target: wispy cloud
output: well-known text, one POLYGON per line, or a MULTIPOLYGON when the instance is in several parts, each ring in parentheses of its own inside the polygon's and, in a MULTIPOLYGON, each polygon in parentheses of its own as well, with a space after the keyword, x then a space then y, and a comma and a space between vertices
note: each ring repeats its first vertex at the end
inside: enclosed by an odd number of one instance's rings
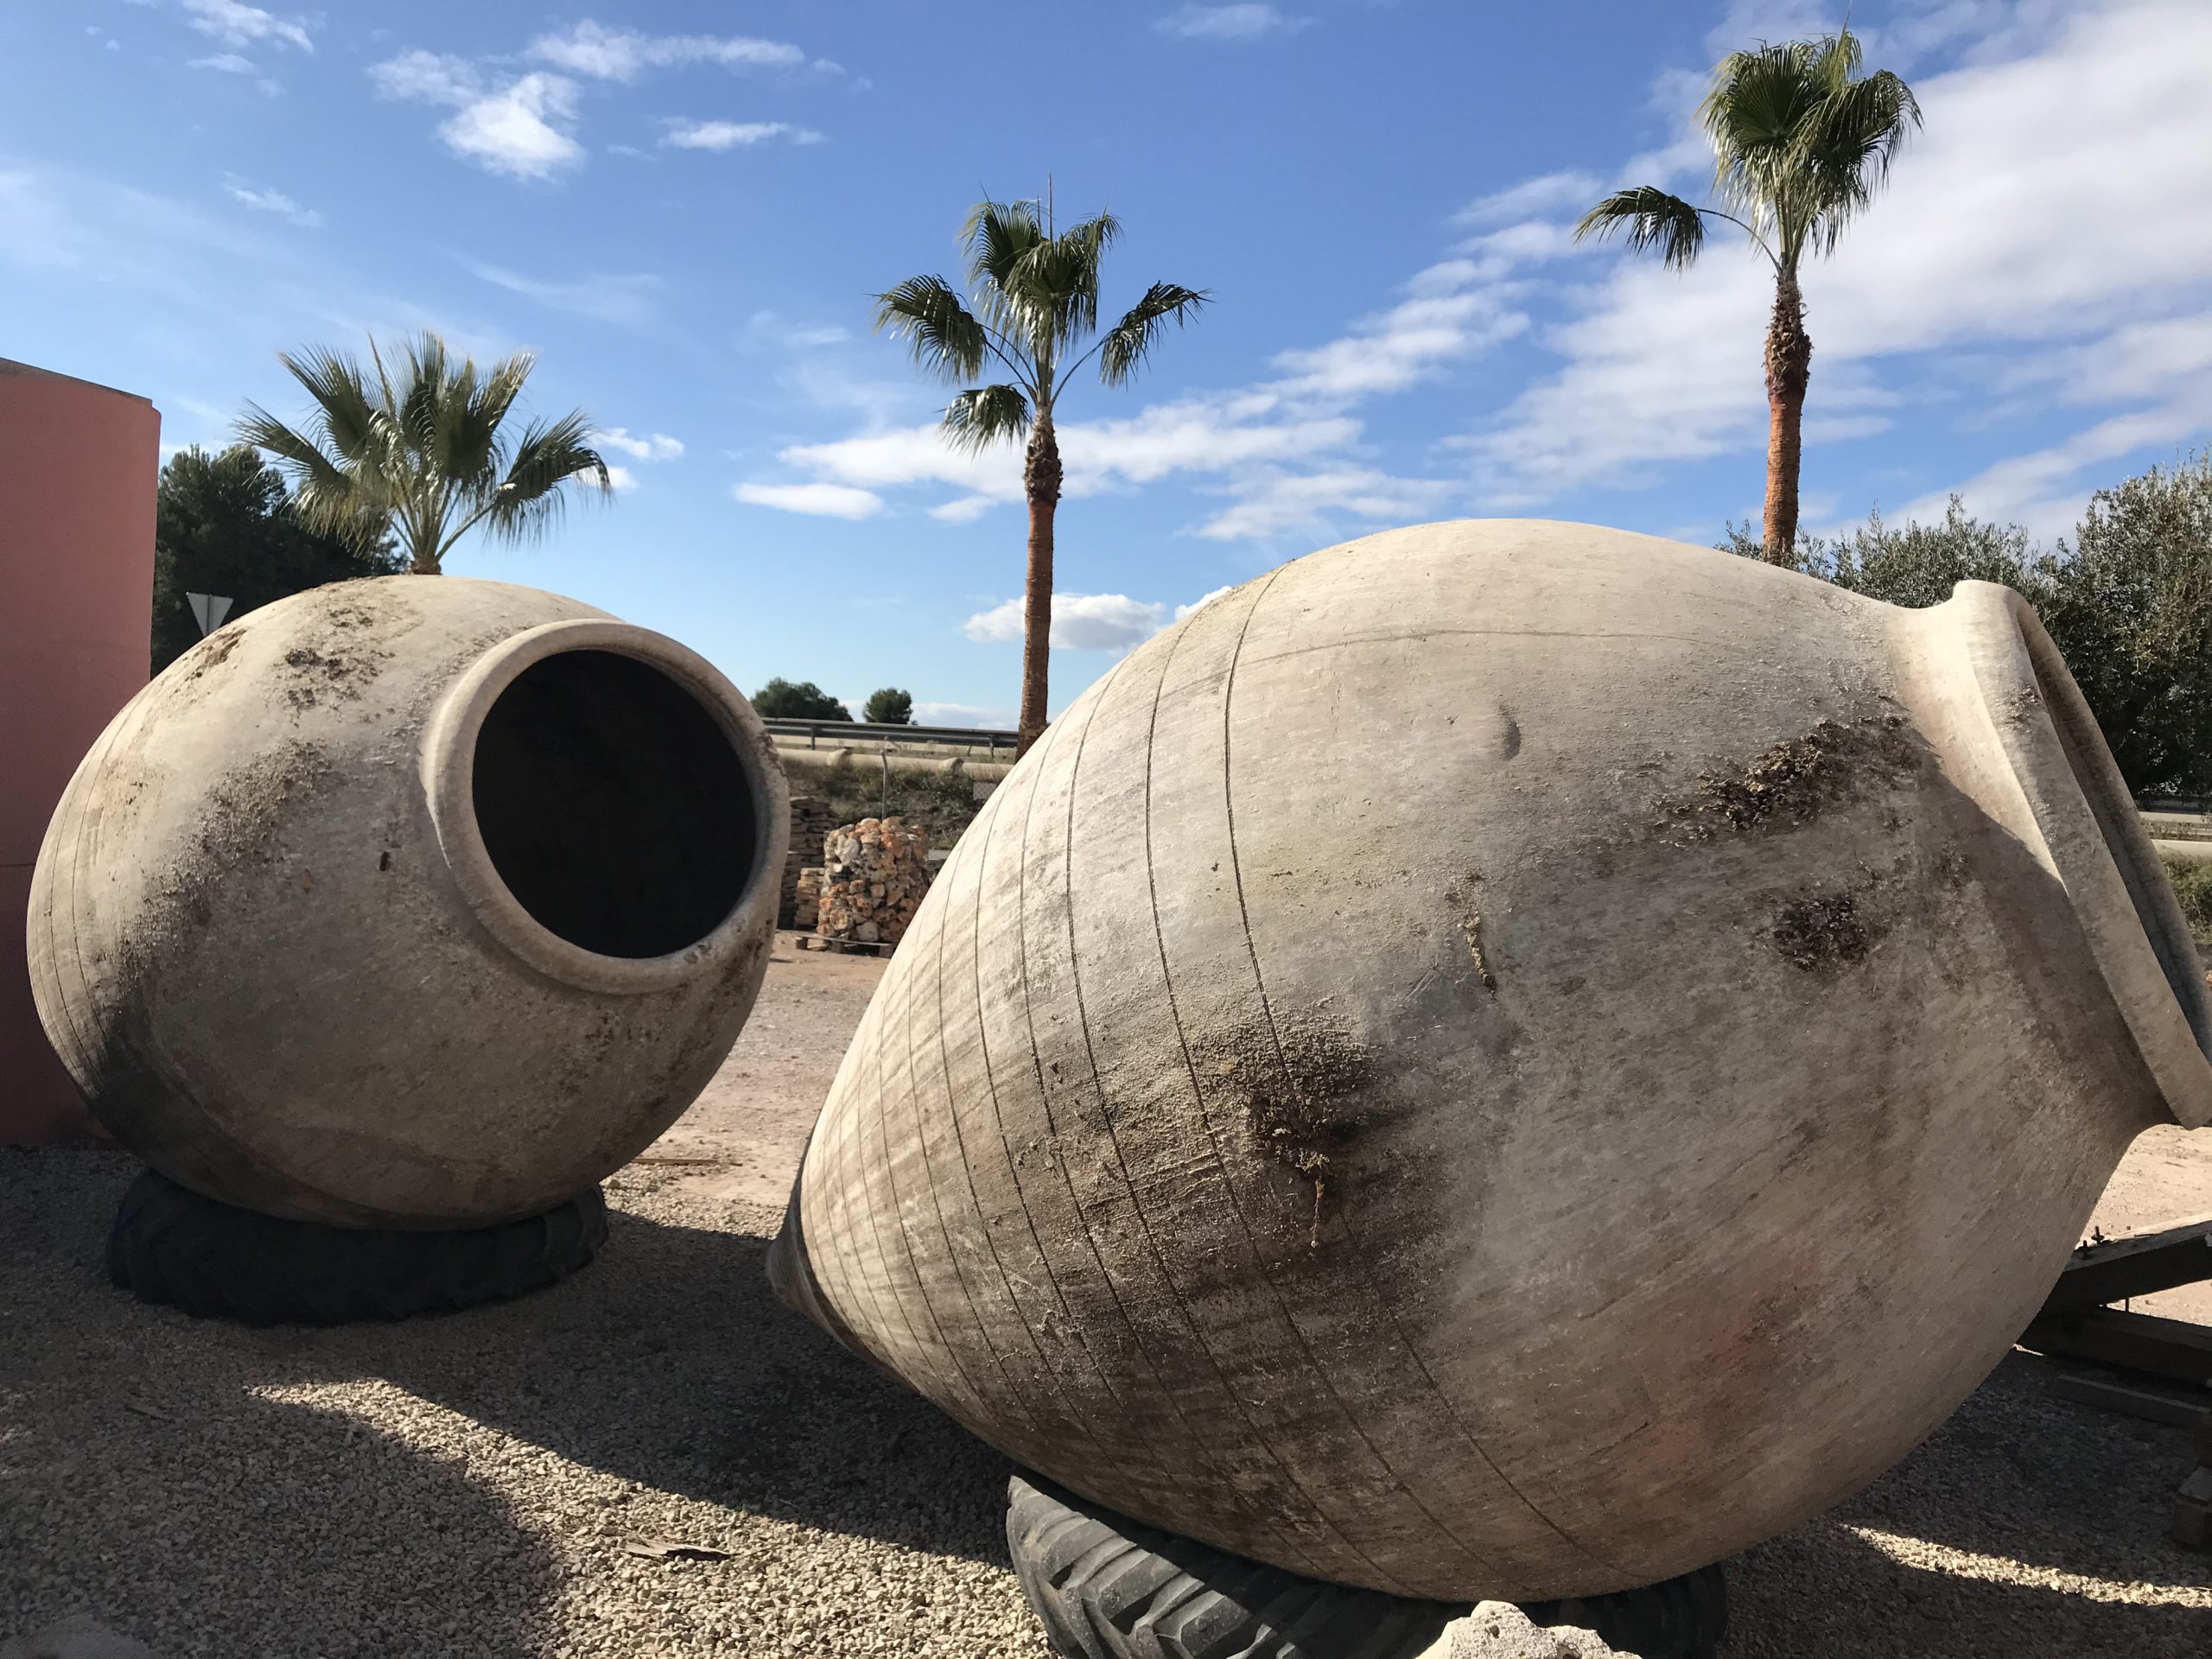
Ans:
POLYGON ((464 59, 415 49, 372 66, 367 72, 378 92, 385 98, 450 106, 457 111, 437 128, 442 141, 457 155, 495 173, 522 179, 543 180, 582 162, 586 152, 568 130, 576 115, 575 83, 558 75, 534 72, 489 87, 475 67, 464 59))
POLYGON ((830 483, 768 485, 747 483, 734 486, 733 493, 741 502, 798 514, 857 520, 871 518, 884 510, 886 504, 880 497, 867 489, 830 483))
MULTIPOLYGON (((1974 511, 2062 524, 2087 492, 2088 471, 2137 445, 2179 442, 2206 423, 2203 370, 2186 343, 2212 327, 2212 218, 2172 212, 2172 204, 2212 196, 2212 103, 2199 94, 2212 51, 2212 11, 2191 0, 2114 0, 2096 6, 1982 8, 1983 42, 1961 67, 1915 81, 1926 120, 1873 209, 1806 278, 1815 350, 1807 431, 1834 442, 1884 430, 1904 400, 1959 399, 1994 415, 2023 382, 2042 378, 2107 410, 2071 437, 1984 471, 1963 486, 1974 511), (2149 321, 2171 331, 2155 345, 2135 330, 2149 321)), ((1578 487, 1637 487, 1681 461, 1759 451, 1766 429, 1759 356, 1772 279, 1756 256, 1717 235, 1695 268, 1680 274, 1621 257, 1542 340, 1564 359, 1489 424, 1461 438, 1481 498, 1494 506, 1537 505, 1578 487)), ((1556 174, 1519 188, 1567 210, 1581 204, 1556 174)), ((1942 505, 1939 488, 1915 507, 1942 505)))
POLYGON ((754 145, 773 139, 784 139, 794 144, 804 145, 823 142, 823 133, 781 121, 738 123, 723 120, 696 120, 672 118, 660 143, 664 146, 714 151, 722 151, 754 145))
POLYGON ((274 190, 257 189, 233 175, 226 175, 225 190, 232 199, 249 207, 281 217, 296 225, 309 228, 320 226, 324 221, 320 211, 302 207, 287 195, 274 190))
POLYGON ((658 276, 645 273, 598 275, 567 281, 538 278, 484 262, 464 258, 461 264, 479 279, 534 300, 552 308, 623 327, 642 327, 656 319, 664 283, 658 276))
POLYGON ((231 48, 243 48, 263 41, 312 54, 313 43, 303 18, 279 16, 265 10, 233 0, 181 0, 186 20, 192 28, 231 48))
POLYGON ((1453 216, 1453 223, 1471 226, 1522 220, 1549 213, 1569 209, 1580 212, 1599 198, 1605 187, 1596 176, 1582 171, 1565 170, 1542 175, 1477 199, 1453 216))
MULTIPOLYGON (((610 28, 588 18, 562 34, 542 35, 530 44, 528 56, 573 73, 626 83, 636 81, 647 69, 701 64, 718 65, 731 69, 761 67, 796 68, 807 64, 807 54, 796 45, 748 37, 697 35, 649 35, 630 29, 610 28)), ((834 72, 837 66, 823 64, 824 72, 834 72)))
POLYGON ((673 461, 685 454, 685 444, 670 435, 657 432, 633 435, 624 428, 603 429, 595 434, 594 442, 599 447, 613 448, 641 461, 673 461))
MULTIPOLYGON (((704 64, 730 68, 804 69, 816 75, 842 73, 835 64, 809 59, 796 45, 740 36, 653 35, 587 19, 562 32, 541 35, 529 44, 522 58, 550 67, 518 74, 498 66, 514 64, 514 58, 473 60, 414 48, 369 67, 371 80, 385 97, 451 107, 456 112, 439 124, 438 135, 454 153, 490 171, 524 180, 548 180, 583 163, 587 153, 577 136, 582 81, 632 84, 649 71, 704 64)), ((792 124, 678 120, 664 143, 721 150, 777 137, 798 145, 820 142, 822 134, 792 124)))
MULTIPOLYGON (((1138 601, 1120 594, 1084 594, 1057 592, 1052 595, 1050 645, 1056 649, 1127 650, 1144 641, 1168 624, 1169 607, 1159 602, 1138 601)), ((1018 597, 968 618, 963 630, 969 639, 984 643, 1020 640, 1024 632, 1024 601, 1018 597)))
POLYGON ((187 67, 233 74, 251 74, 258 72, 258 67, 251 60, 236 53, 223 53, 188 60, 187 67))
POLYGON ((1154 26, 1159 32, 1182 38, 1232 41, 1250 41, 1269 34, 1295 30, 1307 26, 1313 19, 1287 15, 1270 3, 1233 3, 1211 6, 1188 4, 1157 20, 1154 26))

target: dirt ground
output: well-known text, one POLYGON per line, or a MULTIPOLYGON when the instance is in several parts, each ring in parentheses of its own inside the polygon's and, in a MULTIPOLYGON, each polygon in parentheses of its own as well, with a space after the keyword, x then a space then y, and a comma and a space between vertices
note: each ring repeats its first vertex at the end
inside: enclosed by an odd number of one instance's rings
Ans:
POLYGON ((740 1040, 717 1074, 681 1120, 637 1161, 666 1171, 672 1192, 703 1203, 732 1200, 783 1207, 814 1119, 826 1097, 843 1052, 887 963, 884 959, 800 950, 792 933, 779 932, 765 984, 740 1040))

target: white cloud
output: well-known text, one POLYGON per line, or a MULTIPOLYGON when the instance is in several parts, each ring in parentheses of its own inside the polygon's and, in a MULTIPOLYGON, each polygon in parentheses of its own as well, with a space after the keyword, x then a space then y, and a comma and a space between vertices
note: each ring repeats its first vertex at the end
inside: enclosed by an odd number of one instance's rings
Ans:
POLYGON ((752 146, 773 138, 785 138, 793 144, 804 145, 824 142, 822 133, 780 121, 740 123, 719 120, 696 121, 679 118, 670 121, 670 130, 660 141, 664 146, 717 151, 752 146))
POLYGON ((452 150, 493 172, 520 178, 543 179, 584 160, 584 148, 558 125, 573 120, 575 112, 575 84, 558 76, 531 73, 499 91, 467 105, 439 128, 440 135, 452 150))
POLYGON ((1564 170, 1537 176, 1475 200, 1452 217, 1455 225, 1477 226, 1523 219, 1553 211, 1586 208, 1604 193, 1604 185, 1596 176, 1581 171, 1564 170))
MULTIPOLYGON (((1052 597, 1050 644, 1053 649, 1125 650, 1142 642, 1167 625, 1168 607, 1162 603, 1136 601, 1122 594, 1081 594, 1056 592, 1052 597)), ((963 626, 967 638, 978 642, 1019 641, 1024 635, 1024 601, 1016 597, 969 618, 963 626)))
POLYGON ((1272 33, 1302 29, 1313 21, 1309 18, 1287 16, 1270 3, 1233 3, 1212 6, 1189 4, 1156 21, 1154 26, 1160 32, 1179 37, 1231 41, 1249 41, 1272 33))
MULTIPOLYGON (((440 137, 454 153, 491 171, 521 179, 544 180, 582 163, 587 153, 575 135, 580 101, 577 78, 627 84, 651 70, 704 63, 731 68, 804 67, 808 60, 796 45, 739 36, 652 35, 585 19, 563 32, 540 35, 526 48, 525 59, 554 67, 493 79, 474 61, 414 48, 372 67, 368 73, 379 92, 388 97, 446 105, 457 111, 438 127, 440 137)), ((822 142, 822 134, 791 124, 675 120, 663 143, 720 150, 779 137, 797 145, 822 142)), ((817 61, 816 73, 839 73, 836 65, 817 61)))
POLYGON ((233 0, 181 0, 189 26, 228 48, 240 48, 264 41, 313 54, 313 43, 302 20, 280 17, 269 11, 233 0))
POLYGON ((459 57, 415 48, 371 66, 366 73, 379 95, 397 99, 459 105, 470 102, 482 92, 481 78, 473 65, 459 57))
POLYGON ((1276 388, 1286 394, 1348 398, 1400 391, 1426 377, 1444 363, 1470 355, 1522 332, 1529 326, 1526 315, 1507 308, 1495 292, 1477 289, 1452 294, 1428 293, 1357 324, 1355 332, 1320 347, 1281 353, 1274 361, 1291 376, 1276 388))
MULTIPOLYGON (((2174 442, 2201 428, 2202 358, 2186 347, 2212 321, 2212 216, 2174 211, 2174 204, 2212 198, 2212 101, 2201 94, 2212 63, 2212 10, 2193 0, 2113 0, 2098 5, 1978 7, 1969 24, 2001 27, 1957 67, 1915 80, 1926 124, 1899 157, 1890 187, 1829 258, 1806 272, 1814 359, 1807 429, 1831 435, 1878 432, 1905 397, 1961 397, 1986 408, 2038 376, 2085 403, 2138 403, 2105 414, 2073 437, 1986 470, 1965 487, 1971 511, 2054 513, 2086 493, 2086 469, 2124 453, 2126 443, 2174 442)), ((1759 451, 1767 421, 1759 362, 1772 279, 1758 256, 1717 235, 1695 268, 1678 275, 1624 255, 1546 340, 1565 359, 1558 371, 1525 391, 1494 424, 1463 440, 1490 505, 1540 503, 1573 487, 1647 483, 1672 461, 1759 451)), ((1928 38, 1957 34, 1955 16, 1928 38)))
POLYGON ((235 53, 225 53, 188 60, 188 67, 234 74, 250 74, 257 73, 257 66, 250 60, 235 53))
POLYGON ((748 483, 734 486, 734 495, 741 502, 803 515, 829 517, 856 521, 870 518, 883 511, 886 505, 880 497, 866 489, 830 483, 767 485, 748 483))
MULTIPOLYGON (((608 463, 606 469, 611 486, 617 493, 632 491, 637 487, 637 477, 628 467, 614 463, 608 463)), ((588 473, 577 474, 581 479, 588 476, 588 473)))
POLYGON ((538 302, 552 308, 622 327, 642 327, 654 321, 664 285, 659 276, 643 273, 595 276, 572 281, 543 280, 482 262, 465 258, 460 263, 477 278, 538 302))
POLYGON ((1304 474, 1272 471, 1261 480, 1245 481, 1238 502, 1205 521, 1197 533, 1215 540, 1268 539, 1298 533, 1319 533, 1334 517, 1346 516, 1382 524, 1419 522, 1434 518, 1462 487, 1456 480, 1399 478, 1371 468, 1343 467, 1304 474))
POLYGON ((993 507, 1003 504, 993 496, 972 493, 928 508, 928 516, 941 522, 963 524, 975 521, 993 507))
POLYGON ((916 702, 913 709, 915 724, 925 725, 963 726, 979 729, 1013 729, 1016 723, 1014 712, 1005 709, 945 702, 916 702))
MULTIPOLYGON (((576 74, 622 82, 634 82, 646 69, 709 63, 733 69, 753 67, 795 67, 806 63, 806 54, 795 45, 751 38, 700 35, 652 36, 628 29, 613 29, 587 19, 563 34, 543 35, 531 43, 527 55, 576 74)), ((824 60, 815 67, 823 73, 837 73, 837 67, 824 60)))
POLYGON ((685 452, 685 446, 681 441, 671 435, 658 432, 634 435, 620 427, 599 430, 594 439, 594 446, 613 448, 641 461, 658 461, 680 458, 685 452))
POLYGON ((258 211, 273 213, 302 227, 313 228, 323 224, 323 215, 318 211, 302 207, 290 198, 276 191, 255 189, 234 176, 226 176, 225 188, 227 194, 244 205, 258 211))
POLYGON ((380 96, 453 106, 457 111, 437 129, 441 139, 456 154, 494 173, 523 179, 545 179, 586 159, 583 147, 565 130, 575 119, 576 84, 558 75, 533 72, 488 90, 475 67, 463 59, 414 49, 372 66, 367 72, 380 96))
POLYGON ((1180 623, 1199 609, 1234 590, 1234 584, 1215 588, 1202 595, 1198 600, 1175 607, 1173 619, 1176 623, 1180 623))

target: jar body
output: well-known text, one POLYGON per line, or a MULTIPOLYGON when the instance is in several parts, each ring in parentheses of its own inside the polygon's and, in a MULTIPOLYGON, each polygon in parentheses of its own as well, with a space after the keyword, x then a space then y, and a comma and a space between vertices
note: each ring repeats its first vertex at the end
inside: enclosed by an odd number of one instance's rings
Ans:
MULTIPOLYGON (((1136 1518, 1320 1578, 1440 1599, 1534 1599, 1645 1584, 1723 1557, 1837 1502, 1917 1443, 1999 1358, 2049 1288, 2126 1141, 2161 1115, 2201 1122, 2208 1077, 2176 986, 2133 986, 2174 1053, 2154 1077, 2069 886, 2103 843, 2055 864, 1988 725, 1985 680, 1958 639, 2021 639, 2001 588, 1917 614, 1713 551, 1586 527, 1508 521, 1396 531, 1313 555, 1225 595, 1133 654, 1060 718, 988 804, 935 883, 849 1052, 807 1152, 776 1266, 787 1295, 1021 1463, 1136 1518)), ((2152 956, 2133 911, 2098 922, 2135 969, 2152 956)))
POLYGON ((539 1211, 593 1184, 648 1144, 702 1088, 741 1030, 764 973, 774 917, 760 874, 781 861, 781 773, 743 698, 683 647, 569 599, 509 584, 442 577, 391 577, 317 588, 253 612, 204 639, 125 707, 80 767, 50 825, 35 879, 28 940, 35 991, 50 1036, 104 1124, 158 1169, 209 1197, 296 1219, 402 1229, 487 1225, 539 1211))

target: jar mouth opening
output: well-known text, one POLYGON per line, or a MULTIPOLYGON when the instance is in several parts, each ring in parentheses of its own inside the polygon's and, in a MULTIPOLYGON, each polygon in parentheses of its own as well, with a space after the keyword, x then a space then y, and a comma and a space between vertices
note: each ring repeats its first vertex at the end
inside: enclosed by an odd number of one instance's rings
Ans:
POLYGON ((766 732, 742 696, 708 663, 667 638, 613 620, 577 620, 530 629, 491 649, 454 685, 424 734, 424 785, 441 848, 461 893, 487 932, 535 969, 580 988, 620 994, 662 989, 683 982, 745 943, 777 896, 768 873, 781 865, 788 810, 779 768, 769 764, 766 732))
POLYGON ((1999 741, 2044 841, 2051 861, 2086 931, 2093 957, 2175 1119, 2192 1128, 2212 1122, 2212 1007, 2196 944, 2134 802, 2094 717, 2054 642, 2024 598, 1995 583, 1960 583, 1954 597, 1993 626, 1974 628, 1974 668, 1999 741))

